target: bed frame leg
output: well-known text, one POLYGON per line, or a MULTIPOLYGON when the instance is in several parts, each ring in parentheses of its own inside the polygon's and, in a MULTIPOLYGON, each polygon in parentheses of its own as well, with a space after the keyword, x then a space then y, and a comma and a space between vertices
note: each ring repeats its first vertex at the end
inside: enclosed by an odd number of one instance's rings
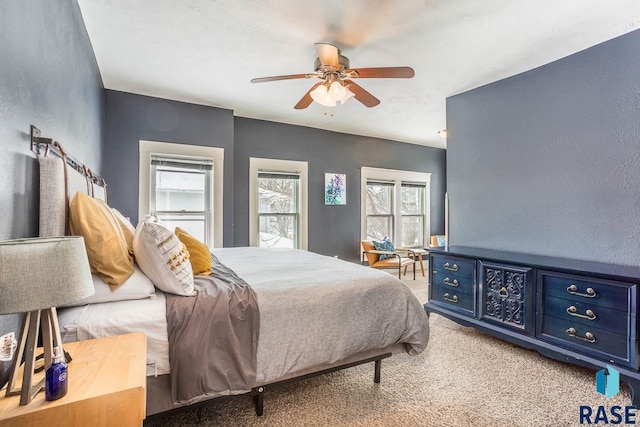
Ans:
POLYGON ((257 393, 255 397, 255 408, 256 414, 257 416, 261 416, 263 415, 264 403, 264 387, 258 387, 256 390, 257 393))
POLYGON ((376 383, 380 383, 381 375, 381 364, 382 360, 380 359, 381 360, 376 360, 374 363, 374 382, 376 383))

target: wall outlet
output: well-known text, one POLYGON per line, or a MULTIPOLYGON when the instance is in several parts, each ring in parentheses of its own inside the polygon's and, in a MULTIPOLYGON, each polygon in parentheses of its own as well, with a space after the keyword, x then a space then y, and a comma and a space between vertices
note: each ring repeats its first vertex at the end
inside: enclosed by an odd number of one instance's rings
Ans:
POLYGON ((17 342, 15 338, 15 332, 10 332, 0 337, 0 361, 9 361, 13 360, 14 353, 17 347, 17 342))

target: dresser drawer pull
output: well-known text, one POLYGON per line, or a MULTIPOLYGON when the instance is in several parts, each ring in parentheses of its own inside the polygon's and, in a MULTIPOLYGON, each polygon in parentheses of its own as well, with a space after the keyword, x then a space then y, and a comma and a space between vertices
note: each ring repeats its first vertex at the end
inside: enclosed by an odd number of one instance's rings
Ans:
POLYGON ((586 289, 586 295, 585 293, 577 292, 578 288, 575 284, 573 284, 568 287, 567 288, 567 292, 573 295, 591 298, 595 298, 596 297, 596 293, 594 289, 590 287, 586 289))
POLYGON ((572 327, 568 329, 567 328, 566 332, 570 337, 591 343, 595 343, 596 339, 592 332, 586 332, 585 337, 583 337, 576 335, 576 331, 577 332, 575 328, 572 327))
POLYGON ((456 279, 455 279, 452 281, 447 277, 443 280, 444 284, 450 286, 455 287, 459 286, 458 280, 456 279))
POLYGON ((502 298, 508 298, 508 289, 507 291, 506 287, 502 287, 498 292, 499 297, 502 298))
POLYGON ((456 303, 458 302, 458 298, 457 295, 452 295, 454 296, 450 297, 449 293, 445 293, 443 297, 445 300, 451 302, 456 303))
POLYGON ((458 265, 454 263, 452 267, 448 262, 444 264, 444 268, 447 270, 451 271, 456 272, 459 270, 459 266, 458 265))
POLYGON ((589 309, 584 312, 587 314, 581 314, 577 312, 577 308, 575 306, 571 306, 567 308, 567 313, 572 316, 582 318, 589 320, 596 320, 597 316, 595 314, 593 310, 589 309))

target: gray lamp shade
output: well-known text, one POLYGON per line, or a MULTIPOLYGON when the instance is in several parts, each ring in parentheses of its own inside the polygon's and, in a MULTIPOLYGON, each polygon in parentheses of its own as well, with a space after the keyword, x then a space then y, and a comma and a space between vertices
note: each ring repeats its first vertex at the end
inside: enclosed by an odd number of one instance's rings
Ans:
POLYGON ((0 314, 20 313, 61 306, 87 297, 95 293, 83 237, 67 236, 65 237, 31 238, 0 241, 0 314))

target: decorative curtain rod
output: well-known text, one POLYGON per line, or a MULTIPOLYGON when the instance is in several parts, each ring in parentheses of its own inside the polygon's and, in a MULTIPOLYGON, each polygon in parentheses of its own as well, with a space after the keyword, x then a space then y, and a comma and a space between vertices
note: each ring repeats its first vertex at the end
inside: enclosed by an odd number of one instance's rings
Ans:
POLYGON ((31 124, 31 150, 39 155, 47 156, 49 152, 52 152, 61 158, 66 160, 66 163, 76 171, 86 177, 91 178, 93 183, 104 187, 106 186, 105 180, 101 177, 95 174, 81 162, 74 157, 63 150, 60 143, 50 138, 45 138, 41 137, 41 130, 31 124))

